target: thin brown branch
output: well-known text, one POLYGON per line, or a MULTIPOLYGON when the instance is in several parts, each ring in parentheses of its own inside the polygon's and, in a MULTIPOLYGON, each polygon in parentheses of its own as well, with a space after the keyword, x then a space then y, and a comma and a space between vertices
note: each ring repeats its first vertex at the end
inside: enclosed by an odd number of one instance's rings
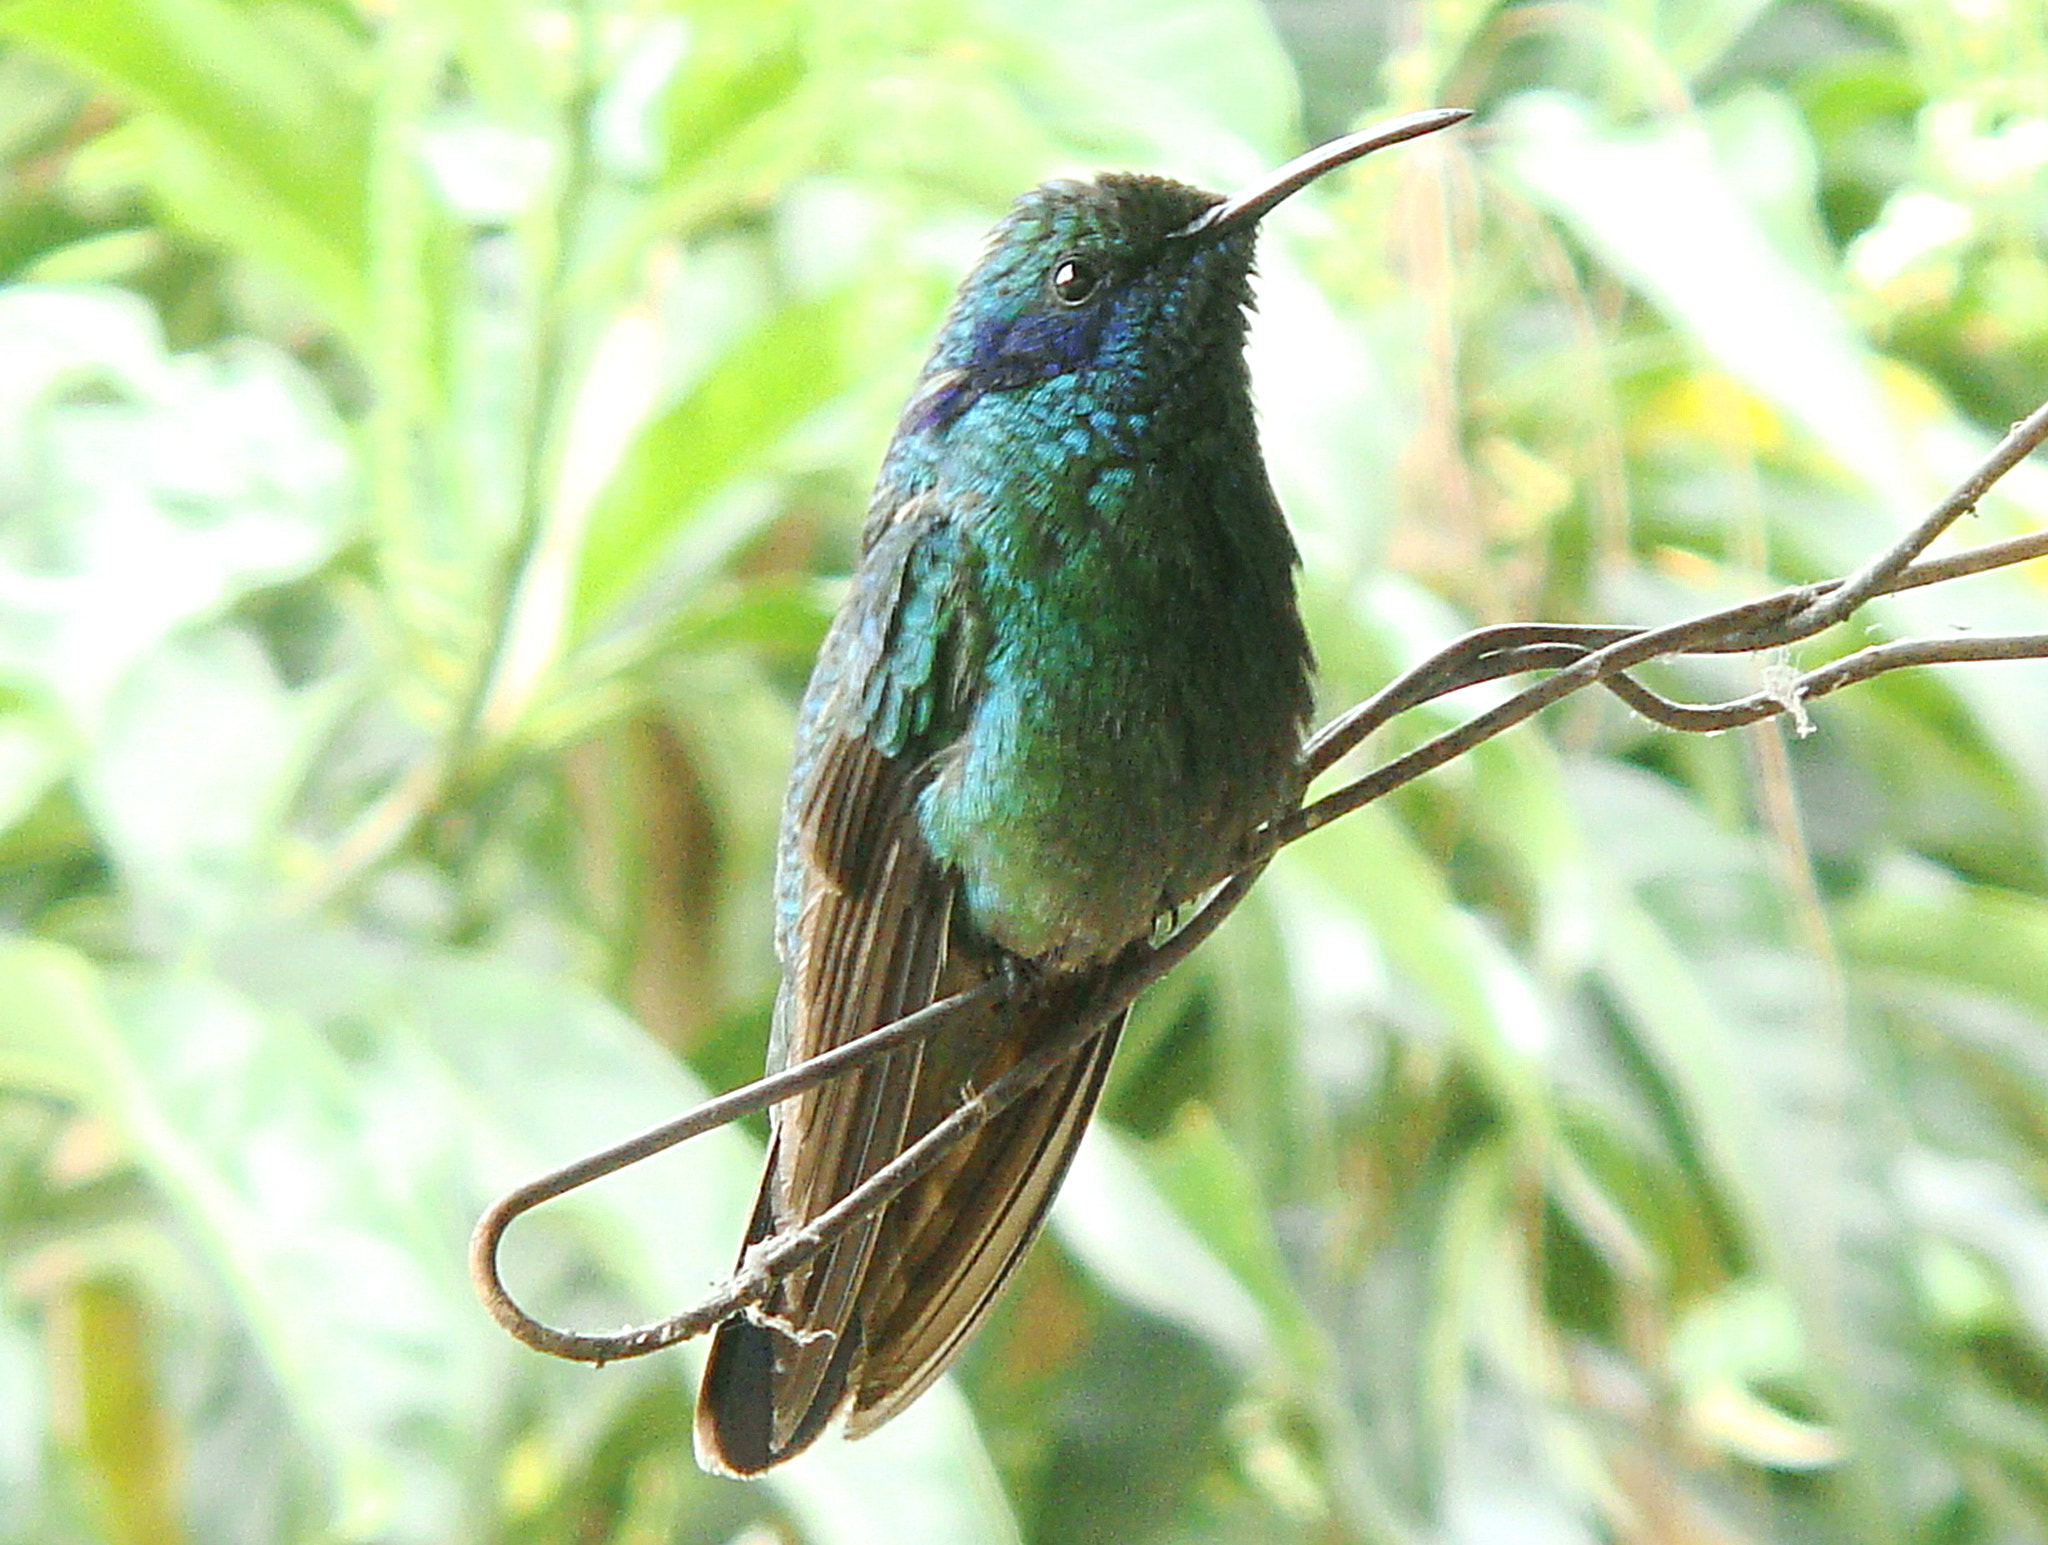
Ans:
POLYGON ((2044 403, 2025 419, 2016 424, 1981 463, 1900 540, 1811 607, 1794 624, 1810 635, 1845 619, 1871 597, 1896 588, 1895 582, 1933 541, 1966 512, 1970 512, 1993 485, 2048 438, 2048 403, 2044 403))
POLYGON ((470 1258, 472 1280, 487 1309, 503 1328, 529 1346, 567 1359, 600 1362, 631 1353, 610 1349, 622 1337, 582 1335, 550 1327, 524 1313, 505 1288, 495 1260, 504 1233, 517 1218, 536 1207, 742 1117, 798 1095, 894 1049, 929 1038, 967 1014, 995 1005, 1009 993, 1011 984, 998 979, 954 995, 803 1062, 706 1101, 678 1117, 542 1175, 504 1195, 485 1212, 472 1234, 470 1258))
POLYGON ((2048 658, 2048 633, 1906 640, 1870 646, 1737 700, 1713 704, 1676 703, 1627 673, 1655 659, 1704 654, 1750 653, 1798 643, 1846 619, 1871 598, 2048 557, 2048 532, 2032 533, 1929 560, 1920 554, 2048 435, 2048 404, 2008 433, 1980 465, 1896 543, 1844 580, 1803 586, 1660 628, 1566 624, 1521 624, 1484 629, 1460 638, 1318 732, 1303 750, 1306 777, 1318 777, 1393 717, 1464 688, 1534 671, 1553 673, 1268 827, 1240 871, 1221 884, 1168 938, 1136 945, 1094 971, 1063 977, 1002 979, 942 1001, 805 1062, 704 1103, 678 1118, 509 1192, 484 1215, 473 1238, 471 1264, 478 1292, 496 1319, 520 1341, 558 1356, 597 1363, 644 1354, 703 1333, 768 1296, 776 1282, 928 1173, 951 1148, 1049 1076, 1220 926, 1280 848, 1389 793, 1587 686, 1602 685, 1647 718, 1676 730, 1710 733, 1790 712, 1803 727, 1806 702, 1891 670, 1924 665, 2048 658), (809 1224, 764 1239, 748 1250, 737 1272, 701 1302, 668 1319, 612 1335, 587 1335, 546 1326, 520 1309, 502 1285, 496 1258, 506 1228, 532 1208, 745 1114, 785 1100, 887 1052, 998 1008, 1040 1024, 1043 1043, 809 1224))
POLYGON ((1962 550, 1938 559, 1918 561, 1901 574, 1891 589, 1897 591, 1968 576, 2048 556, 2048 531, 2030 533, 1962 550))
POLYGON ((495 1320, 521 1343, 564 1359, 599 1364, 644 1355, 707 1332, 730 1315, 764 1299, 781 1276, 801 1266, 932 1169, 946 1153, 1058 1069, 1219 926, 1266 866, 1262 858, 1226 882, 1191 921, 1158 945, 1139 945, 1092 973, 1051 985, 999 979, 951 997, 794 1066, 699 1105, 682 1116, 551 1172, 505 1195, 482 1216, 471 1238, 470 1267, 474 1288, 495 1320), (787 1099, 910 1042, 927 1039, 964 1018, 1002 1004, 1046 1022, 1054 1031, 1040 1048, 985 1088, 969 1096, 953 1113, 809 1224, 765 1239, 747 1251, 738 1270, 703 1300, 671 1318, 616 1333, 588 1334, 550 1326, 522 1310, 504 1286, 496 1258, 510 1224, 537 1206, 748 1114, 787 1099))

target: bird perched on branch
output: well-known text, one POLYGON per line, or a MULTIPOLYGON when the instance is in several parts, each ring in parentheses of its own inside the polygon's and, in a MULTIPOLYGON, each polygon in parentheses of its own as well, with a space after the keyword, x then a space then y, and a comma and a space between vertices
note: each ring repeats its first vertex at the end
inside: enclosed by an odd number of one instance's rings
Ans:
MULTIPOLYGON (((1257 437, 1244 352, 1256 230, 1271 208, 1331 168, 1469 116, 1437 109, 1333 142, 1228 199, 1159 176, 1120 174, 1046 184, 1019 199, 962 285, 883 460, 849 596, 829 631, 804 700, 777 864, 778 949, 784 970, 768 1062, 788 1067, 998 974, 1052 977, 1100 966, 1243 863, 1258 828, 1298 803, 1312 664, 1294 593, 1295 549, 1271 488, 1257 437)), ((716 1331, 695 1420, 697 1454, 707 1469, 753 1476, 805 1449, 837 1416, 858 1437, 902 1410, 941 1373, 988 1310, 1040 1227, 1100 1091, 1124 1016, 1116 1014, 1056 1073, 958 1145, 940 1164, 716 1331)), ((1043 1020, 997 1011, 963 1019, 778 1107, 748 1246, 816 1218, 1046 1038, 1043 1020)))

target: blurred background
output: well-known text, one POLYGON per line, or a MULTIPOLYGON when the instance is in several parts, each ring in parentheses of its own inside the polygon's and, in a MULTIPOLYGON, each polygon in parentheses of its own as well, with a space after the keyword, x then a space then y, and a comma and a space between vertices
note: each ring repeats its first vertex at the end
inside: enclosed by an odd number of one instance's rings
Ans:
MULTIPOLYGON (((464 1278, 466 1232, 496 1191, 758 1072, 770 996, 769 860, 796 694, 844 577, 872 471, 948 292, 1010 196, 1045 175, 1127 165, 1225 188, 1354 123, 1433 104, 1473 106, 1475 123, 1336 175, 1268 221, 1254 350, 1269 457, 1305 553, 1304 592, 1332 713, 1471 625, 1529 618, 1657 622, 1844 570, 1886 543, 2048 388, 2048 23, 2037 0, 1126 0, 10 0, 0 36, 0 1542, 1007 1542, 1846 1542, 1941 1545, 2048 1538, 2048 664, 1905 671, 1814 704, 1810 724, 1699 739, 1578 700, 1288 852, 1221 936, 1142 1004, 1052 1229, 950 1382, 863 1445, 830 1444, 753 1488, 700 1476, 687 1450, 695 1348, 593 1373, 521 1350, 485 1319, 464 1278)), ((505 1252, 513 1288, 554 1321, 604 1329, 682 1308, 729 1266, 756 1178, 759 1124, 707 1139, 522 1224, 505 1252)), ((2039 566, 1892 598, 1793 658, 1664 668, 1660 689, 1721 698, 1880 637, 2044 626, 2039 566)), ((1981 541, 2048 521, 2043 472, 2022 467, 1961 533, 1981 541)), ((1493 699, 1482 691, 1393 727, 1389 754, 1493 699)))

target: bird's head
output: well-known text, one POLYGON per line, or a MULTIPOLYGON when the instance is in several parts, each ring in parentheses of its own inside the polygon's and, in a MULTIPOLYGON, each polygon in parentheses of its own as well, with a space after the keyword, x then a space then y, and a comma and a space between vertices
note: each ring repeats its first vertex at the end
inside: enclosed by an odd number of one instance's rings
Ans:
POLYGON ((1228 198, 1159 176, 1126 173, 1048 182, 1024 194, 992 232, 983 257, 963 282, 902 426, 909 431, 943 428, 981 398, 1060 378, 1087 377, 1095 398, 1106 404, 1157 397, 1196 366, 1240 361, 1256 234, 1262 217, 1309 182, 1372 151, 1451 126, 1470 114, 1445 108, 1414 115, 1331 142, 1228 198))

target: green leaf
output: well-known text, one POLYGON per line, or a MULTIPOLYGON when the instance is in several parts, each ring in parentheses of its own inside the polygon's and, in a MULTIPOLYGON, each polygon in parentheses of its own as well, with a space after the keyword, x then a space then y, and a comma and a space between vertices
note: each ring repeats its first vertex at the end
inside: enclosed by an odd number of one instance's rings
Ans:
POLYGON ((678 652, 703 653, 746 647, 770 658, 783 657, 805 663, 816 653, 842 591, 813 582, 756 583, 704 593, 671 620, 667 635, 668 646, 678 652))
POLYGON ((349 532, 348 463, 337 423, 296 364, 265 346, 245 341, 205 353, 168 356, 148 306, 122 291, 21 287, 0 294, 0 355, 11 363, 0 389, 0 456, 10 468, 9 517, 0 544, 0 671, 53 697, 81 724, 93 726, 123 675, 170 632, 259 587, 305 574, 329 557, 349 532))
POLYGON ((99 734, 83 759, 79 776, 83 797, 109 855, 138 894, 190 918, 227 916, 272 873, 276 843, 300 779, 333 726, 332 694, 287 692, 254 639, 236 630, 218 628, 175 637, 141 659, 111 696, 99 734))
POLYGON ((1274 872, 1313 877, 1315 884, 1367 923, 1388 960, 1420 994, 1430 1013, 1467 1050, 1503 1108, 1522 1120, 1532 1139, 1550 1127, 1549 1105, 1534 1060, 1556 1037, 1549 1010, 1533 979, 1486 923, 1453 900, 1444 876, 1382 806, 1372 806, 1322 829, 1285 855, 1274 872))
MULTIPOLYGON (((1598 976, 1619 1007, 1632 1043, 1664 1082, 1700 1162, 1740 1219, 1744 1238, 1792 1297, 1820 1396, 1846 1442, 1854 1514, 1870 1540, 1908 1538, 1943 1462, 1924 1407, 1926 1333, 1919 1320, 1912 1248, 1890 1166, 1906 1129, 1894 1090, 1861 1056, 1866 1024, 1846 1022, 1817 967, 1774 949, 1736 895, 1716 897, 1711 908, 1662 916, 1630 895, 1611 892, 1604 903, 1598 976)), ((1613 845, 1656 831, 1636 844, 1668 857, 1691 851, 1679 874, 1705 887, 1699 855, 1720 850, 1732 866, 1725 885, 1767 895, 1759 867, 1646 776, 1589 769, 1576 788, 1613 845)))
POLYGON ((1843 945, 1858 963, 2000 994, 2048 1023, 2048 902, 2038 897, 1979 885, 1936 882, 1914 891, 1873 892, 1845 911, 1842 922, 1843 945))
POLYGON ((1272 1337, 1283 1340, 1296 1367, 1306 1369, 1325 1353, 1290 1275, 1266 1212, 1257 1176, 1245 1163, 1207 1107, 1192 1104, 1184 1109, 1162 1140, 1146 1145, 1137 1155, 1154 1187, 1201 1243, 1256 1302, 1272 1337))
POLYGON ((68 1099, 85 1099, 95 1087, 91 1049, 106 1033, 106 1010, 96 970, 87 958, 63 946, 19 937, 0 939, 0 1087, 68 1099))
POLYGON ((1906 474, 1888 406, 1874 379, 1870 357, 1815 279, 1786 259, 1725 167, 1703 124, 1692 118, 1671 119, 1644 130, 1620 131, 1596 124, 1581 104, 1547 91, 1520 96, 1500 121, 1502 160, 1529 195, 1564 218, 1599 255, 1695 339, 1708 356, 1807 430, 1843 466, 1899 509, 1910 508, 1919 490, 1906 474))
POLYGON ((30 812, 55 783, 66 761, 58 735, 36 715, 0 711, 0 836, 8 832, 30 812))
POLYGON ((1254 1369, 1272 1358, 1273 1334, 1259 1302, 1150 1182, 1144 1164, 1108 1126, 1096 1126, 1083 1143, 1053 1209, 1052 1222, 1063 1244, 1121 1298, 1183 1326, 1241 1365, 1254 1369))
POLYGON ((1111 144, 1126 144, 1139 134, 1174 154, 1173 172, 1185 178, 1235 184, 1267 171, 1275 154, 1292 153, 1299 105, 1295 76, 1263 8, 1246 0, 1137 0, 1111 10, 1076 0, 989 0, 988 9, 1046 55, 1044 86, 1072 105, 1083 132, 1098 134, 1111 144))
POLYGON ((359 334, 368 319, 366 185, 369 126, 366 104, 347 82, 358 50, 336 30, 289 29, 267 22, 264 9, 217 0, 18 0, 0 10, 0 29, 63 54, 177 127, 183 142, 155 139, 144 154, 155 164, 144 175, 163 177, 169 214, 201 212, 200 228, 281 265, 329 308, 336 321, 359 334), (188 147, 199 159, 181 159, 188 147))
POLYGON ((708 528, 704 520, 722 490, 749 475, 792 427, 835 396, 854 377, 842 340, 857 317, 863 292, 856 286, 775 310, 734 345, 678 401, 645 424, 630 444, 591 512, 573 584, 572 609, 578 630, 587 630, 670 560, 699 580, 739 533, 708 528), (687 543, 690 551, 677 560, 677 547, 687 543))

